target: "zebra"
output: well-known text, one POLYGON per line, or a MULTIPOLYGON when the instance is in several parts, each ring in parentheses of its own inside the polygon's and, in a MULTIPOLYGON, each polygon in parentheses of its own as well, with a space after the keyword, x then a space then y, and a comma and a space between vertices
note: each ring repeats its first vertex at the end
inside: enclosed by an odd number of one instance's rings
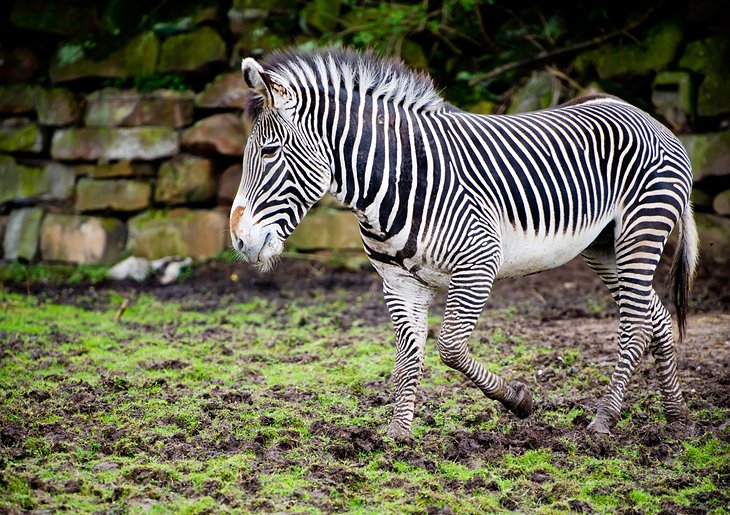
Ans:
POLYGON ((364 250, 383 281, 383 292, 395 332, 394 411, 386 435, 397 440, 411 439, 416 392, 422 376, 429 307, 437 292, 446 289, 446 303, 437 345, 442 362, 465 375, 489 398, 499 401, 520 419, 533 413, 532 395, 524 383, 506 380, 484 368, 470 353, 468 341, 496 279, 527 275, 560 266, 580 254, 608 288, 619 309, 618 358, 606 391, 587 430, 608 435, 619 417, 624 391, 646 348, 653 352, 667 421, 684 420, 688 414, 678 381, 671 316, 651 284, 669 233, 679 225, 679 238, 670 274, 680 340, 684 335, 689 296, 698 257, 698 238, 690 201, 692 170, 685 151, 672 133, 646 113, 615 97, 601 94, 585 96, 554 108, 514 115, 479 115, 465 112, 444 101, 427 74, 409 69, 400 60, 348 49, 321 49, 312 51, 288 50, 276 52, 259 62, 252 58, 242 59, 242 78, 249 97, 245 109, 254 124, 244 151, 242 179, 229 215, 232 244, 241 257, 264 271, 274 266, 287 238, 309 210, 328 190, 357 216, 364 250))

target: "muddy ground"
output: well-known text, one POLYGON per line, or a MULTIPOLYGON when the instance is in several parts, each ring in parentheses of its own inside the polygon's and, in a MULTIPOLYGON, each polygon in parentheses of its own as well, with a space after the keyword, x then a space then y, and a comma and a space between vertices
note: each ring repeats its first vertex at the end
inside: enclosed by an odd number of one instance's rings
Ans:
MULTIPOLYGON (((478 506, 487 511, 602 511, 686 513, 722 512, 730 503, 730 460, 727 456, 730 433, 730 271, 727 266, 702 266, 695 286, 686 339, 678 348, 681 382, 692 416, 689 424, 667 425, 663 417, 650 356, 644 359, 627 392, 623 419, 609 438, 595 438, 584 432, 612 369, 616 352, 616 309, 601 282, 578 260, 558 269, 521 279, 499 281, 472 340, 475 355, 496 365, 506 376, 523 380, 535 394, 536 414, 519 422, 502 409, 480 399, 467 381, 448 373, 434 357, 431 339, 423 389, 418 394, 414 443, 405 446, 392 443, 384 435, 392 394, 388 374, 375 374, 352 393, 354 408, 331 404, 336 417, 318 420, 312 406, 318 392, 307 386, 269 386, 265 394, 222 387, 210 394, 198 424, 217 428, 215 438, 176 432, 162 443, 136 438, 125 425, 96 424, 82 415, 105 410, 102 401, 126 389, 124 377, 111 375, 81 384, 61 383, 56 392, 67 401, 64 410, 98 440, 102 455, 93 467, 124 467, 115 456, 143 452, 163 463, 184 459, 205 460, 207 456, 246 454, 252 461, 236 480, 237 496, 215 480, 201 485, 181 480, 167 470, 129 464, 124 473, 125 481, 166 485, 179 496, 215 498, 210 511, 377 511, 378 501, 353 500, 356 491, 369 491, 368 458, 393 476, 387 486, 405 499, 401 505, 389 498, 381 501, 394 509, 433 513, 468 512, 478 506), (565 486, 555 478, 575 467, 575 455, 609 461, 629 459, 632 471, 624 481, 583 494, 578 486, 565 486), (257 414, 256 403, 265 398, 294 410, 302 430, 288 429, 276 416, 261 414, 250 440, 240 436, 223 420, 239 407, 257 414), (688 450, 687 442, 710 442, 726 457, 708 468, 703 478, 701 461, 665 480, 648 478, 688 450), (293 459, 303 471, 301 491, 271 494, 264 477, 291 469, 293 459), (510 469, 511 458, 545 450, 550 465, 510 469), (445 474, 447 462, 464 467, 463 478, 445 474), (350 420, 353 410, 376 414, 365 423, 350 420), (458 498, 485 499, 492 495, 496 504, 483 501, 461 504, 458 498), (488 464, 505 463, 505 480, 488 464), (120 449, 113 443, 131 438, 130 449, 120 449), (426 495, 418 478, 421 472, 432 496, 426 495), (460 406, 480 402, 483 410, 460 406), (612 504, 605 496, 625 500, 612 504), (403 479, 401 467, 409 467, 403 479)), ((265 300, 264 310, 282 334, 293 326, 321 330, 317 307, 337 300, 338 310, 325 320, 343 334, 342 342, 330 345, 351 345, 358 336, 350 328, 387 327, 388 315, 380 294, 381 280, 370 270, 348 271, 301 259, 285 259, 271 275, 260 275, 244 264, 215 262, 196 267, 190 276, 174 285, 115 283, 68 285, 6 285, 7 290, 33 296, 41 303, 78 306, 86 310, 113 309, 120 295, 134 301, 147 293, 163 302, 177 302, 183 311, 218 314, 201 332, 225 354, 236 344, 228 341, 237 330, 218 315, 228 307, 265 300)), ((11 471, 28 484, 31 500, 19 507, 8 492, 4 509, 18 511, 69 506, 69 495, 96 494, 100 511, 116 506, 141 511, 165 502, 164 494, 121 487, 93 494, 93 486, 43 477, 26 465, 34 455, 24 443, 30 437, 56 442, 76 439, 61 423, 28 425, 5 418, 0 429, 5 475, 0 487, 9 490, 11 471), (58 491, 67 496, 61 502, 53 500, 58 491)), ((146 370, 183 370, 191 364, 184 359, 168 358, 143 361, 146 370)), ((28 341, 7 330, 1 352, 4 360, 25 349, 28 341)), ((50 388, 26 391, 25 407, 41 405, 54 391, 50 388)), ((247 355, 254 384, 265 384, 255 372, 269 362, 265 354, 247 355)), ((292 350, 290 360, 306 364, 322 359, 314 353, 292 350)), ((444 296, 437 299, 430 336, 437 334, 444 296)), ((149 324, 147 332, 176 331, 169 323, 161 329, 149 324)), ((170 391, 162 384, 170 399, 184 397, 185 390, 170 391)), ((56 345, 68 344, 69 334, 56 333, 56 345)), ((657 280, 659 293, 666 300, 666 291, 657 280)))

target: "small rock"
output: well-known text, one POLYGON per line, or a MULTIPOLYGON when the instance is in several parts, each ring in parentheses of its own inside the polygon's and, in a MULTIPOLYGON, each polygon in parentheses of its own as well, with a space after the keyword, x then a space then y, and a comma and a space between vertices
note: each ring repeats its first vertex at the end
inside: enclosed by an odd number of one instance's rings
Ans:
POLYGON ((159 280, 159 284, 165 285, 169 284, 177 280, 181 273, 184 268, 189 266, 193 263, 191 257, 187 257, 180 261, 174 261, 170 262, 165 266, 164 271, 162 275, 159 280))
POLYGON ((131 256, 118 263, 107 271, 107 277, 114 280, 119 280, 132 279, 139 282, 143 281, 149 276, 152 269, 152 264, 148 259, 134 256, 131 256))
POLYGON ((104 472, 119 469, 119 464, 111 462, 104 461, 99 463, 92 468, 92 472, 104 472))

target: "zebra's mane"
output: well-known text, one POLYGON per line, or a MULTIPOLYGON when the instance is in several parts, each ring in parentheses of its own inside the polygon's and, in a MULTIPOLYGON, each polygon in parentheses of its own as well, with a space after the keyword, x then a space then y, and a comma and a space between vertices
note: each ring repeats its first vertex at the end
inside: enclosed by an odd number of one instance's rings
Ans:
MULTIPOLYGON (((320 49, 312 51, 296 50, 278 51, 269 55, 259 64, 274 77, 279 76, 295 88, 309 88, 316 84, 320 91, 328 91, 333 84, 339 82, 341 88, 348 87, 363 94, 379 97, 401 107, 418 111, 436 111, 444 106, 444 101, 435 88, 431 78, 425 73, 412 70, 399 59, 382 57, 369 50, 362 53, 349 49, 320 49)), ((256 93, 248 96, 245 109, 249 117, 253 120, 259 116, 263 108, 263 98, 256 93)))

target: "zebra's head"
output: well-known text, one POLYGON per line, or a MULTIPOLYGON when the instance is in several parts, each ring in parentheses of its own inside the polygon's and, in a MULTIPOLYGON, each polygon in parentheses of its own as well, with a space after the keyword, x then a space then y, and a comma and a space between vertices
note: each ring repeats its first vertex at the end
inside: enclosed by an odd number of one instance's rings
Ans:
POLYGON ((242 60, 242 72, 244 83, 252 97, 249 102, 249 114, 255 121, 244 151, 241 182, 230 214, 230 229, 233 247, 247 261, 252 263, 262 270, 269 270, 283 249, 284 242, 308 211, 330 187, 332 174, 329 156, 322 140, 313 133, 311 121, 302 116, 300 93, 283 77, 272 70, 266 70, 252 58, 242 60))

